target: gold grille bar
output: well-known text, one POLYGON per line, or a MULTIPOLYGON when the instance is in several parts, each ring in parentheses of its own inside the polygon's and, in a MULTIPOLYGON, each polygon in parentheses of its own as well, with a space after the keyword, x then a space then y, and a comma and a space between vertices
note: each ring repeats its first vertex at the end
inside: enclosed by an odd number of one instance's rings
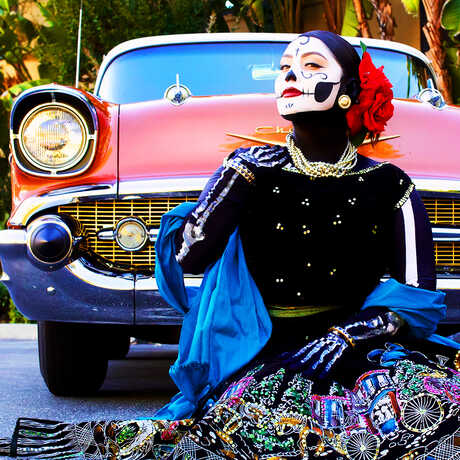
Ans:
POLYGON ((436 265, 448 268, 449 267, 460 267, 460 242, 435 242, 434 247, 435 249, 436 265))
POLYGON ((159 227, 162 215, 180 204, 184 202, 196 201, 196 196, 186 196, 184 197, 167 197, 130 200, 112 200, 77 203, 59 206, 57 212, 69 214, 81 223, 87 236, 88 248, 100 257, 122 269, 129 270, 141 268, 153 271, 155 266, 155 252, 153 243, 148 242, 142 250, 134 252, 128 252, 119 247, 116 241, 103 241, 96 238, 96 233, 102 229, 114 229, 118 221, 124 217, 135 216, 143 220, 147 226, 159 227))
POLYGON ((430 218, 431 223, 434 225, 460 225, 460 200, 453 198, 438 198, 424 197, 423 200, 424 204, 430 218))

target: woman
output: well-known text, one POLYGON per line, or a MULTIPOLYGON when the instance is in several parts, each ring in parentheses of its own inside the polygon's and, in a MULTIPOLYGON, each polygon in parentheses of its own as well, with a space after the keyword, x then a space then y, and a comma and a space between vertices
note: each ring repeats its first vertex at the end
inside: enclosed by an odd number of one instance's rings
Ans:
MULTIPOLYGON (((46 458, 83 455, 87 458, 268 459, 323 457, 368 460, 378 458, 448 458, 459 438, 459 374, 448 367, 455 352, 446 348, 436 364, 420 352, 412 352, 392 341, 415 343, 428 350, 426 343, 419 340, 433 332, 443 295, 436 292, 431 230, 425 210, 408 175, 389 163, 378 163, 359 155, 348 137, 355 136, 355 143, 367 131, 374 141, 392 113, 390 86, 380 69, 375 69, 365 52, 362 61, 349 43, 329 32, 314 31, 299 36, 287 48, 281 60, 281 73, 274 86, 279 113, 293 123, 293 131, 287 138, 287 147, 255 147, 235 151, 214 174, 191 212, 175 225, 181 228, 173 233, 176 260, 185 272, 206 273, 204 284, 214 282, 210 310, 237 292, 234 315, 227 323, 243 325, 244 337, 232 337, 235 329, 221 328, 216 315, 208 326, 198 312, 191 323, 184 322, 183 330, 201 328, 199 336, 227 338, 236 348, 215 350, 216 356, 227 356, 230 362, 206 363, 210 369, 224 369, 212 382, 210 370, 204 379, 208 386, 178 385, 188 400, 201 402, 175 413, 194 417, 176 422, 156 420, 89 422, 76 425, 32 420, 19 421, 12 447, 22 456, 46 458), (273 329, 262 341, 243 342, 256 326, 252 304, 238 304, 242 282, 219 291, 219 275, 237 265, 256 283, 255 304, 259 294, 270 315, 273 329), (380 286, 379 279, 388 271, 393 279, 380 286), (233 257, 239 247, 244 255, 244 262, 233 257)), ((166 267, 157 278, 167 277, 162 292, 169 301, 175 283, 168 285, 166 267)), ((181 337, 180 352, 187 354, 196 342, 181 337)))

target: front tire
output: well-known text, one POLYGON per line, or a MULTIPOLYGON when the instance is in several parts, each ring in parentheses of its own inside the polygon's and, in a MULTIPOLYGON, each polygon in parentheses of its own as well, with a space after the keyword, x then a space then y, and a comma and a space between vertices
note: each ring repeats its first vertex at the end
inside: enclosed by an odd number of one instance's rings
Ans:
POLYGON ((40 371, 50 392, 57 396, 80 396, 93 394, 99 390, 103 383, 106 375, 108 363, 106 348, 98 332, 98 326, 84 324, 64 323, 45 321, 38 321, 38 336, 40 371))

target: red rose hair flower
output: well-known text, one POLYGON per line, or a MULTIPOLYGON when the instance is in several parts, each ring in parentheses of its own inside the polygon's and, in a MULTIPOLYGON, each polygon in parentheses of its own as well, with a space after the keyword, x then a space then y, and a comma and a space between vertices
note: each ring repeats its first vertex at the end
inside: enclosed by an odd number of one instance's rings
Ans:
POLYGON ((361 91, 359 95, 359 103, 352 106, 346 114, 347 123, 350 129, 351 136, 354 136, 364 129, 369 132, 372 141, 375 141, 384 129, 388 120, 392 117, 394 109, 392 102, 393 95, 392 86, 390 82, 383 72, 383 66, 377 69, 374 65, 368 52, 364 50, 359 69, 361 91))

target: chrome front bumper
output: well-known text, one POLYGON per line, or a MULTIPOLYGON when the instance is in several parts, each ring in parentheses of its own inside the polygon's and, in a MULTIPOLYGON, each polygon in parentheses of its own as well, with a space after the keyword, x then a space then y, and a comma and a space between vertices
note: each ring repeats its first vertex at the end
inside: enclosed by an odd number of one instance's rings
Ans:
MULTIPOLYGON (((8 289, 15 305, 28 319, 39 320, 142 325, 177 325, 182 323, 182 315, 166 303, 159 293, 155 278, 131 274, 118 275, 97 270, 90 266, 83 260, 79 259, 55 271, 44 271, 36 267, 27 257, 26 230, 2 230, 0 234, 0 260, 2 272, 0 279, 8 289)), ((198 286, 202 279, 197 277, 186 277, 185 282, 186 286, 198 286)))
MULTIPOLYGON (((0 279, 7 287, 16 306, 28 318, 38 320, 104 323, 138 325, 166 325, 181 324, 183 316, 166 303, 159 293, 155 278, 130 274, 116 275, 109 272, 98 271, 79 259, 55 271, 43 271, 31 263, 27 255, 25 230, 2 230, 0 234, 0 259, 2 271, 0 279)), ((445 292, 448 311, 446 322, 460 324, 460 276, 451 275, 437 278, 437 288, 445 292)), ((199 286, 201 277, 185 277, 185 286, 199 286)))

